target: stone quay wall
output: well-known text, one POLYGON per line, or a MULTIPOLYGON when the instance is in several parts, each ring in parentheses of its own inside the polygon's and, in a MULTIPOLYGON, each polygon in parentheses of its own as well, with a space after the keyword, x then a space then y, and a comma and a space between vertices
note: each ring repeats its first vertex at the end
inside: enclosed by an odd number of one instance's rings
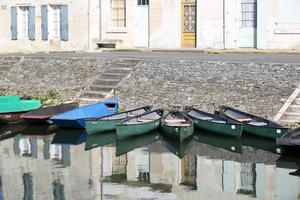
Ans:
MULTIPOLYGON (((130 76, 115 89, 114 94, 119 98, 121 105, 127 109, 148 104, 169 109, 176 107, 181 107, 187 105, 192 105, 202 110, 212 112, 221 105, 226 105, 235 107, 242 110, 260 115, 272 119, 299 83, 300 77, 300 65, 294 64, 266 64, 244 63, 212 62, 188 61, 178 61, 142 60, 130 76)), ((53 91, 57 92, 61 101, 66 101, 71 99, 83 89, 89 85, 108 68, 121 60, 90 59, 68 58, 61 59, 51 58, 31 58, 27 57, 14 64, 6 71, 0 74, 0 93, 5 94, 34 95, 46 95, 49 91, 53 91)))

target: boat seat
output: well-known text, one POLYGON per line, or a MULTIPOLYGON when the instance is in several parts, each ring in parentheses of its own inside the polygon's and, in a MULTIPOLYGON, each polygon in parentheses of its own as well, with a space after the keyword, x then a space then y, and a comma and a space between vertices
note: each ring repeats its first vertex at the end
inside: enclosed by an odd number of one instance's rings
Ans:
POLYGON ((151 118, 150 118, 139 118, 138 117, 137 122, 150 122, 155 120, 151 118))
POLYGON ((265 122, 252 121, 251 120, 248 124, 256 126, 265 126, 269 124, 265 122))
POLYGON ((220 123, 225 124, 226 122, 227 121, 219 120, 211 120, 211 122, 218 123, 220 123))
POLYGON ((168 123, 182 123, 187 121, 184 119, 165 119, 165 122, 168 123))
POLYGON ((237 121, 242 122, 247 122, 252 120, 252 118, 241 117, 239 118, 235 118, 237 121))
POLYGON ((202 117, 198 117, 199 119, 204 120, 212 120, 214 118, 210 117, 204 117, 206 116, 202 117))
POLYGON ((174 126, 183 127, 187 127, 191 125, 188 123, 171 123, 167 125, 170 126, 174 126))

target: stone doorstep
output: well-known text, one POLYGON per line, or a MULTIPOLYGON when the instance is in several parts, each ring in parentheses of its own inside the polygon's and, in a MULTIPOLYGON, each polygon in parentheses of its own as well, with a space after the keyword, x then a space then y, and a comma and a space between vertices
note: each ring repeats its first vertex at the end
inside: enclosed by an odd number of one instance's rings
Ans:
POLYGON ((82 97, 85 98, 85 97, 92 98, 103 98, 107 95, 105 93, 96 91, 85 91, 87 92, 83 93, 82 97))
POLYGON ((103 73, 99 79, 99 80, 104 79, 116 79, 121 80, 123 78, 127 76, 127 72, 126 74, 124 73, 125 74, 121 73, 103 73))

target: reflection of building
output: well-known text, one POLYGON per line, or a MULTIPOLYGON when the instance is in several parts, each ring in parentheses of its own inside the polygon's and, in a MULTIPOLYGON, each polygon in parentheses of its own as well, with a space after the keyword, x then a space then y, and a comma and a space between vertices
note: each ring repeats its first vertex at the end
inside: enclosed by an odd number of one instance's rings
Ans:
MULTIPOLYGON (((239 154, 222 151, 229 156, 226 160, 204 156, 202 152, 198 152, 193 149, 181 160, 173 154, 164 150, 158 152, 150 151, 147 147, 136 149, 119 157, 115 157, 116 149, 112 146, 96 148, 89 151, 83 151, 83 145, 74 146, 58 145, 51 147, 50 138, 18 137, 1 142, 0 163, 0 191, 5 199, 62 199, 90 199, 131 198, 190 199, 271 199, 294 199, 298 197, 300 192, 300 177, 288 175, 296 169, 275 165, 275 160, 269 160, 267 164, 248 162, 240 159, 239 154), (26 148, 32 155, 28 157, 22 156, 21 152, 25 152, 26 148), (61 159, 63 163, 52 162, 50 158, 61 159), (26 143, 19 146, 20 141, 26 143), (239 159, 229 159, 235 156, 239 159)), ((257 154, 261 156, 261 150, 257 154)))

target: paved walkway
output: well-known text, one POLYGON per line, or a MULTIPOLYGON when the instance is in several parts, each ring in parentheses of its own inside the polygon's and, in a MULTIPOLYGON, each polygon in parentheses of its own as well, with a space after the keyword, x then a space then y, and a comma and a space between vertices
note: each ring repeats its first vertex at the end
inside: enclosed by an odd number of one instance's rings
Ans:
POLYGON ((124 52, 88 52, 66 53, 47 53, 25 54, 20 53, 8 54, 0 54, 0 56, 22 56, 27 57, 58 58, 75 58, 114 59, 126 59, 149 60, 185 60, 208 61, 235 62, 243 62, 266 63, 295 63, 300 64, 300 54, 270 54, 262 53, 264 54, 254 53, 224 53, 212 54, 200 52, 186 51, 175 52, 173 51, 169 52, 165 51, 161 52, 145 52, 129 51, 124 52))

